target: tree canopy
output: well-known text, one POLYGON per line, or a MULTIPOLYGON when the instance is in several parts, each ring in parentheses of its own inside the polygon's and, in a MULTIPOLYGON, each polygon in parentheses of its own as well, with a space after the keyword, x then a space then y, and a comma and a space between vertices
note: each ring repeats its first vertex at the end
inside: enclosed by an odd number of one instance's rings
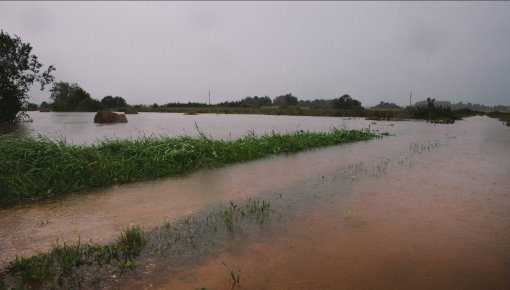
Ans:
POLYGON ((122 108, 127 106, 125 99, 119 96, 111 97, 113 96, 107 95, 109 96, 105 96, 100 102, 103 107, 108 108, 122 108))
POLYGON ((361 107, 361 102, 357 100, 352 98, 349 94, 345 94, 339 98, 336 98, 332 100, 332 105, 333 103, 334 108, 339 109, 349 110, 356 109, 363 109, 362 105, 361 107))
POLYGON ((290 93, 276 97, 273 101, 273 104, 276 105, 283 107, 288 106, 294 106, 298 104, 298 99, 290 93))
POLYGON ((52 88, 50 90, 51 93, 50 98, 52 101, 52 109, 55 111, 96 111, 101 109, 101 103, 98 101, 91 98, 90 94, 80 87, 78 84, 74 83, 62 82, 63 81, 54 83, 52 88))
POLYGON ((19 36, 15 35, 12 37, 7 33, 0 29, 0 123, 12 123, 18 121, 22 121, 27 117, 21 110, 28 99, 27 93, 34 82, 39 82, 41 86, 41 90, 54 79, 51 74, 55 69, 51 64, 44 72, 41 69, 43 65, 39 62, 37 56, 31 54, 32 48, 29 43, 23 43, 19 36))
POLYGON ((402 108, 394 103, 392 103, 380 101, 380 103, 378 105, 374 106, 374 108, 379 109, 400 109, 402 108))

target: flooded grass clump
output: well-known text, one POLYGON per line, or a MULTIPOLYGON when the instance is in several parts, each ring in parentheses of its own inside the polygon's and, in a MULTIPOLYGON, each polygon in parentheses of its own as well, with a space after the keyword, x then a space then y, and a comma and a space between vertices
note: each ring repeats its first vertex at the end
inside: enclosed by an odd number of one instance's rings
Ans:
POLYGON ((132 226, 125 229, 114 243, 105 245, 91 243, 85 244, 80 242, 69 244, 57 242, 52 245, 52 250, 48 253, 43 253, 30 257, 17 258, 9 263, 2 279, 8 288, 66 288, 70 289, 81 288, 82 284, 90 273, 95 273, 94 280, 106 273, 122 273, 126 270, 132 270, 135 266, 133 259, 138 256, 147 242, 146 235, 138 226, 132 226))
POLYGON ((322 147, 367 140, 377 136, 368 130, 342 130, 334 128, 328 132, 307 132, 299 131, 288 134, 279 134, 275 133, 256 136, 253 132, 235 140, 214 140, 202 134, 198 137, 179 137, 147 138, 131 140, 108 140, 96 145, 70 145, 65 140, 54 141, 41 137, 36 139, 26 138, 0 137, 0 207, 38 200, 51 199, 65 194, 118 183, 124 183, 185 174, 201 168, 219 167, 234 163, 252 160, 274 154, 291 153, 322 147))

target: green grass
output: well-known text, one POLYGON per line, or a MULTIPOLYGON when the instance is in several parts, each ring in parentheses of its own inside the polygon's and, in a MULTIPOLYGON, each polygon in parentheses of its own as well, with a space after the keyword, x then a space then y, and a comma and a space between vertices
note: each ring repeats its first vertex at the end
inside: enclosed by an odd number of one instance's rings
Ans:
POLYGON ((8 283, 12 288, 56 288, 54 287, 71 289, 80 288, 84 278, 80 271, 84 267, 91 267, 97 269, 106 265, 113 267, 116 265, 121 272, 127 269, 134 269, 134 264, 133 259, 140 254, 141 250, 147 242, 146 235, 138 226, 133 226, 127 228, 121 233, 116 242, 107 245, 93 244, 84 244, 80 242, 74 244, 58 243, 53 244, 52 249, 49 253, 43 253, 25 258, 17 258, 9 263, 7 267, 8 283))
POLYGON ((52 141, 45 138, 16 138, 9 136, 0 137, 0 207, 6 207, 11 205, 55 198, 71 192, 77 192, 118 183, 124 183, 185 174, 201 168, 225 166, 229 164, 248 161, 274 154, 291 153, 322 147, 367 140, 376 137, 374 133, 364 130, 345 130, 333 129, 328 132, 304 132, 300 131, 289 134, 279 134, 275 133, 258 136, 252 133, 236 140, 213 140, 202 134, 198 137, 179 137, 147 138, 132 140, 106 140, 101 143, 87 146, 71 145, 63 141, 52 141))

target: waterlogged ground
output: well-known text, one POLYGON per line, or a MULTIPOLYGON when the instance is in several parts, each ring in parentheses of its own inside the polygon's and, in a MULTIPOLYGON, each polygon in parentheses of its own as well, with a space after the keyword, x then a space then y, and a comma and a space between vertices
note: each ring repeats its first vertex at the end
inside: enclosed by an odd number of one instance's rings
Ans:
POLYGON ((475 117, 450 125, 434 125, 421 122, 379 122, 370 126, 396 135, 378 140, 334 147, 287 156, 281 156, 220 169, 201 171, 182 178, 174 178, 104 189, 86 196, 75 196, 45 205, 31 206, 0 211, 0 258, 5 262, 17 255, 27 255, 50 248, 54 239, 108 241, 114 239, 120 230, 131 223, 141 224, 150 229, 165 220, 172 223, 190 217, 188 236, 190 247, 184 250, 176 245, 156 250, 163 240, 176 238, 160 234, 138 262, 137 270, 120 279, 113 277, 99 287, 130 289, 150 288, 173 289, 227 289, 232 287, 242 289, 510 289, 510 131, 498 121, 483 117, 475 117), (205 216, 230 200, 240 204, 249 197, 258 197, 271 202, 272 213, 262 226, 252 223, 240 224, 232 233, 201 230, 205 216))

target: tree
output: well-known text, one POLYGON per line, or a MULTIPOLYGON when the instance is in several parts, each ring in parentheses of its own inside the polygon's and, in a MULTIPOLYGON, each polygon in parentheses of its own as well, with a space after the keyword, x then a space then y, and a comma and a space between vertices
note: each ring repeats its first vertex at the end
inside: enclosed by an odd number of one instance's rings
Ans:
POLYGON ((434 109, 435 107, 435 106, 434 102, 436 101, 435 98, 431 99, 432 98, 427 98, 427 108, 430 109, 434 109))
POLYGON ((40 106, 40 109, 43 109, 48 110, 52 107, 45 101, 44 101, 40 104, 39 108, 40 106))
POLYGON ((337 109, 351 110, 354 109, 362 109, 361 102, 357 101, 359 100, 353 99, 350 95, 346 94, 345 94, 339 98, 338 98, 332 100, 333 106, 337 109))
POLYGON ((374 106, 374 108, 379 109, 400 109, 402 108, 394 103, 392 103, 380 101, 380 103, 378 105, 374 106))
POLYGON ((108 95, 101 99, 101 105, 107 108, 119 108, 126 107, 127 105, 126 100, 119 96, 113 97, 108 95))
POLYGON ((276 97, 273 101, 273 104, 276 105, 283 107, 290 106, 294 106, 298 104, 298 99, 290 93, 276 97))
POLYGON ((51 93, 50 98, 53 102, 52 103, 52 107, 54 111, 76 111, 78 108, 78 104, 85 99, 91 99, 90 94, 83 89, 75 83, 70 83, 60 81, 62 82, 56 82, 50 90, 51 93))
POLYGON ((76 107, 76 111, 83 112, 95 112, 102 109, 103 106, 101 104, 98 100, 90 98, 84 98, 78 103, 76 107))
POLYGON ((23 43, 19 36, 15 35, 12 37, 7 33, 0 29, 0 123, 11 123, 27 119, 27 115, 21 111, 23 105, 27 102, 28 98, 27 92, 34 82, 39 82, 41 86, 41 90, 54 79, 51 74, 55 69, 51 64, 46 71, 41 71, 42 65, 38 60, 37 56, 31 54, 32 48, 29 43, 23 43))

